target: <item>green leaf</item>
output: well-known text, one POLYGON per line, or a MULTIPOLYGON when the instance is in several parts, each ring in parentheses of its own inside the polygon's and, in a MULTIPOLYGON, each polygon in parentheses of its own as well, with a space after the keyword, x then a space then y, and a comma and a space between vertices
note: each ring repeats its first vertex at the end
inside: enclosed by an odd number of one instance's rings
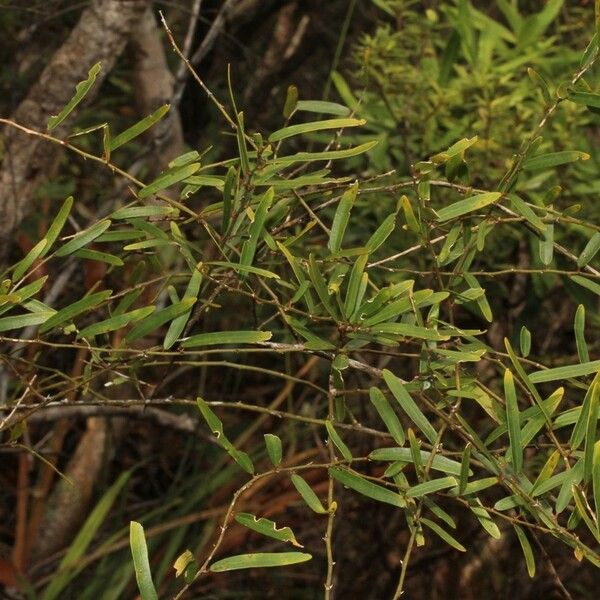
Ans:
POLYGON ((332 119, 320 121, 297 124, 283 128, 271 134, 268 139, 269 142, 275 142, 298 135, 310 132, 361 126, 367 122, 363 119, 347 118, 341 118, 339 119, 332 119))
POLYGON ((225 233, 228 229, 230 222, 232 209, 236 192, 236 188, 237 172, 233 166, 229 168, 225 178, 223 189, 223 202, 222 225, 222 231, 225 233))
MULTIPOLYGON (((167 350, 171 348, 183 332, 191 314, 193 305, 187 311, 177 317, 171 322, 163 343, 163 347, 167 350)), ((202 265, 200 261, 196 266, 192 273, 189 283, 183 297, 183 301, 192 298, 197 298, 202 280, 203 276, 201 271, 202 265)))
POLYGON ((165 114, 169 111, 170 105, 166 104, 159 108, 150 115, 144 118, 112 139, 109 146, 111 152, 122 146, 140 135, 162 119, 165 114))
POLYGON ((172 214, 176 211, 171 206, 155 205, 146 205, 144 206, 138 206, 126 207, 119 209, 112 213, 111 217, 118 220, 151 217, 167 216, 172 214))
POLYGON ((390 390, 400 405, 407 415, 425 436, 431 444, 437 443, 437 433, 407 391, 402 381, 387 369, 383 369, 383 373, 384 379, 390 390))
POLYGON ((577 265, 581 268, 588 264, 594 257, 600 249, 600 232, 595 232, 592 236, 579 256, 577 261, 577 265))
POLYGON ((580 160, 588 160, 591 156, 585 152, 575 151, 562 151, 560 152, 550 153, 531 157, 523 162, 523 169, 528 170, 541 170, 551 168, 565 164, 571 163, 580 160))
POLYGON ((546 223, 544 229, 543 236, 539 240, 539 254, 542 264, 546 265, 550 265, 553 259, 554 247, 554 223, 546 223))
POLYGON ((126 338, 128 342, 132 342, 147 335, 156 330, 166 323, 183 314, 188 313, 195 303, 197 299, 194 297, 183 298, 180 302, 171 305, 161 310, 150 315, 138 323, 131 331, 126 338))
POLYGON ((158 596, 153 582, 149 562, 148 551, 143 526, 139 523, 131 520, 130 525, 130 545, 134 566, 136 579, 142 600, 158 600, 158 596))
POLYGON ((441 341, 448 340, 449 336, 440 334, 436 330, 403 323, 382 323, 369 328, 369 331, 376 334, 383 334, 395 336, 399 336, 403 338, 414 338, 435 341, 441 341))
POLYGON ((200 163, 193 163, 182 167, 168 170, 152 182, 141 189, 138 194, 139 198, 143 199, 149 197, 157 192, 175 184, 183 180, 197 172, 200 167, 200 163))
POLYGON ((315 493, 306 481, 300 476, 295 473, 291 474, 291 480, 294 486, 308 507, 316 513, 321 514, 327 514, 328 511, 324 508, 321 502, 315 493))
POLYGON ((578 355, 580 362, 585 363, 589 362, 589 353, 585 337, 585 307, 581 303, 576 310, 574 321, 574 330, 578 355))
POLYGON ((197 566, 195 558, 192 552, 188 549, 178 556, 174 563, 173 567, 175 570, 175 576, 179 577, 183 574, 185 574, 186 583, 188 578, 189 568, 193 569, 192 575, 195 575, 197 571, 197 566))
POLYGON ((342 104, 326 101, 314 101, 316 100, 306 101, 301 100, 296 103, 295 108, 296 111, 308 112, 320 114, 329 114, 344 117, 350 114, 351 110, 342 104))
POLYGON ((347 445, 343 441, 329 420, 326 420, 325 424, 329 436, 331 440, 336 447, 340 452, 343 458, 348 461, 352 461, 353 457, 347 445))
POLYGON ((356 259, 351 272, 349 280, 343 309, 344 315, 347 319, 350 319, 359 305, 362 299, 360 295, 365 267, 368 259, 368 254, 364 254, 356 259))
POLYGON ((264 434, 264 438, 267 452, 272 463, 276 467, 280 465, 282 461, 282 444, 281 440, 277 435, 268 433, 269 434, 264 434))
POLYGON ((444 541, 449 545, 457 550, 462 552, 466 552, 466 548, 461 544, 452 536, 444 530, 438 525, 434 522, 426 518, 423 517, 418 521, 430 529, 444 541))
POLYGON ((370 399, 388 430, 396 442, 401 446, 405 444, 405 434, 399 419, 389 402, 381 390, 375 387, 371 387, 369 391, 370 399))
POLYGON ((29 251, 25 257, 14 266, 13 271, 12 279, 16 281, 20 280, 33 264, 42 254, 48 243, 47 239, 44 238, 39 242, 29 251))
POLYGON ((237 112, 237 120, 236 137, 239 151, 241 171, 245 178, 250 170, 250 166, 244 128, 244 112, 237 112))
POLYGON ((370 253, 375 252, 387 239, 391 235, 395 229, 396 223, 396 213, 392 213, 385 219, 369 239, 366 244, 366 246, 369 250, 370 253))
POLYGON ((593 465, 594 445, 596 441, 597 423, 598 419, 600 387, 597 382, 593 384, 590 401, 587 420, 586 432, 584 440, 584 481, 589 481, 592 475, 593 465))
POLYGON ((470 510, 474 513, 484 529, 493 539, 500 539, 502 536, 501 532, 496 523, 493 521, 488 512, 482 505, 479 499, 475 499, 469 506, 470 510))
POLYGON ((408 489, 406 493, 408 497, 419 498, 429 494, 453 487, 458 486, 458 481, 453 477, 449 476, 443 478, 435 479, 416 485, 408 489))
POLYGON ((263 277, 275 279, 280 279, 279 275, 270 271, 263 269, 247 265, 241 265, 236 263, 232 263, 225 261, 212 261, 208 264, 218 266, 222 266, 230 268, 235 271, 245 273, 252 273, 263 277))
POLYGON ((184 166, 193 162, 198 162, 201 157, 197 151, 193 150, 185 153, 177 157, 169 162, 168 166, 170 169, 184 166))
POLYGON ((291 528, 287 527, 277 528, 275 522, 265 518, 260 518, 248 513, 240 513, 235 516, 235 520, 242 525, 261 534, 284 542, 288 542, 297 547, 303 547, 297 540, 291 528))
POLYGON ((600 518, 600 439, 594 443, 593 458, 592 485, 596 518, 600 518))
POLYGON ((438 221, 443 222, 469 213, 489 205, 495 202, 500 198, 502 194, 498 192, 485 192, 457 202, 447 207, 441 209, 437 211, 438 221))
POLYGON ((101 64, 99 61, 89 69, 87 79, 81 82, 76 85, 76 92, 72 98, 58 114, 49 118, 47 128, 50 131, 54 129, 64 121, 67 117, 83 99, 92 87, 101 68, 101 64))
POLYGON ((110 226, 112 222, 108 219, 97 222, 89 228, 78 233, 68 242, 58 249, 55 253, 57 257, 63 257, 71 254, 90 243, 105 232, 110 226))
POLYGON ((65 200, 49 228, 45 236, 47 243, 41 256, 45 256, 59 236, 67 220, 72 208, 74 200, 72 196, 68 196, 65 200))
POLYGON ((336 317, 339 315, 330 300, 327 284, 317 264, 312 252, 309 256, 309 271, 308 269, 309 276, 322 303, 329 315, 336 317))
POLYGON ((523 449, 521 445, 521 435, 519 410, 513 376, 510 370, 506 369, 504 375, 504 387, 506 402, 506 414, 510 445, 511 460, 514 472, 518 473, 522 470, 523 462, 523 449))
POLYGON ((297 86, 293 85, 289 85, 287 89, 286 99, 284 105, 283 112, 283 116, 286 120, 290 118, 293 114, 296 109, 297 104, 299 95, 297 86))
POLYGON ((465 447, 463 451, 460 469, 460 475, 458 493, 463 495, 467 486, 469 473, 470 469, 469 467, 470 463, 471 449, 472 446, 470 442, 468 442, 465 447))
POLYGON ((522 549, 526 564, 529 577, 532 578, 535 576, 536 569, 534 555, 529 541, 525 533, 519 525, 513 524, 514 529, 522 549))
POLYGON ((250 266, 253 262, 258 242, 263 232, 264 226, 267 219, 269 209, 273 201, 274 195, 274 190, 271 186, 263 195, 259 203, 254 217, 254 221, 250 224, 249 231, 249 237, 243 244, 241 253, 240 262, 240 266, 250 266))
POLYGON ((529 330, 524 326, 522 326, 520 332, 520 345, 521 355, 525 358, 530 355, 531 345, 531 334, 529 330))
POLYGON ((0 318, 0 332, 2 332, 25 327, 42 324, 54 315, 56 311, 46 311, 42 312, 38 312, 31 314, 16 315, 2 318, 0 318))
POLYGON ((182 345, 184 348, 188 348, 200 346, 234 344, 255 344, 267 341, 272 337, 272 333, 267 331, 224 331, 222 332, 214 332, 199 334, 190 337, 183 340, 182 345))
POLYGON ((211 565, 209 570, 212 572, 220 572, 252 568, 278 567, 291 565, 306 562, 312 558, 311 554, 296 552, 282 552, 280 553, 259 553, 238 555, 219 560, 211 565))
POLYGON ((44 333, 66 322, 71 321, 74 317, 90 310, 101 304, 110 298, 113 290, 106 290, 85 297, 58 311, 40 327, 40 333, 44 333))
POLYGON ((329 470, 330 475, 345 486, 369 498, 398 507, 404 507, 406 503, 399 494, 379 485, 365 479, 354 472, 344 468, 330 467, 329 470))
POLYGON ((125 265, 122 259, 114 255, 107 253, 89 249, 83 248, 76 251, 73 255, 78 258, 95 261, 104 262, 111 265, 119 267, 125 265))
POLYGON ((280 157, 275 160, 275 164, 280 165, 289 165, 300 162, 328 161, 333 160, 350 158, 367 152, 377 145, 378 141, 371 141, 349 149, 317 152, 301 152, 288 156, 280 157))
POLYGON ((523 217, 538 231, 544 233, 546 225, 528 205, 515 194, 510 194, 509 199, 512 207, 517 213, 523 217))
POLYGON ((145 318, 154 312, 155 306, 151 305, 113 316, 107 319, 93 324, 79 331, 77 339, 86 338, 88 339, 94 336, 103 334, 123 328, 132 322, 136 322, 145 318))
POLYGON ((580 364, 570 365, 537 371, 529 375, 529 378, 532 383, 541 383, 579 377, 591 374, 597 372, 600 368, 600 360, 598 360, 580 364))
POLYGON ((573 92, 569 94, 568 99, 573 102, 579 104, 592 108, 600 109, 600 95, 592 93, 584 92, 573 92))
POLYGON ((568 277, 573 281, 579 285, 589 290, 595 294, 600 295, 600 284, 596 283, 596 282, 584 277, 577 275, 568 277))
POLYGON ((123 472, 103 495, 88 516, 75 538, 69 546, 49 584, 42 595, 42 600, 54 600, 60 597, 64 598, 62 592, 82 568, 81 559, 86 553, 98 530, 107 516, 109 511, 117 497, 130 478, 131 471, 123 472))
POLYGON ((351 211, 356 199, 358 192, 358 182, 355 182, 349 189, 345 191, 341 198, 335 213, 328 243, 329 250, 334 253, 340 250, 346 228, 348 224, 351 211))
POLYGON ((239 466, 249 474, 253 475, 255 471, 254 466, 250 457, 247 453, 236 449, 225 435, 221 420, 217 416, 210 408, 202 398, 198 397, 197 402, 198 407, 203 417, 209 426, 216 438, 218 443, 223 447, 239 466))

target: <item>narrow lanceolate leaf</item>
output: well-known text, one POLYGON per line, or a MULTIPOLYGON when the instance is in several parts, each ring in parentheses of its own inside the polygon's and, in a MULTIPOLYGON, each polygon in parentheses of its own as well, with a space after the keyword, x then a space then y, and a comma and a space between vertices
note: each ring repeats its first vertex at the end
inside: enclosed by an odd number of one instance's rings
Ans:
POLYGON ((320 500, 307 482, 300 476, 295 473, 291 475, 291 480, 294 486, 308 507, 316 513, 321 514, 326 514, 327 510, 323 506, 320 500))
POLYGON ((81 82, 76 85, 76 92, 72 98, 58 114, 49 118, 47 126, 48 130, 50 131, 54 129, 64 121, 68 116, 84 98, 94 84, 97 76, 101 69, 101 64, 98 62, 89 69, 87 79, 81 82))
POLYGON ((44 333, 66 322, 70 321, 75 317, 92 309, 106 301, 112 295, 112 290, 106 290, 85 297, 64 308, 57 312, 40 327, 40 333, 44 333))
MULTIPOLYGON (((431 453, 420 449, 418 462, 421 464, 430 464, 430 468, 444 473, 448 475, 460 476, 462 467, 460 463, 436 452, 431 460, 431 453)), ((403 462, 409 463, 415 461, 410 448, 380 448, 373 451, 369 454, 369 459, 373 460, 403 462)), ((472 471, 469 469, 467 474, 472 475, 472 471)))
POLYGON ((329 470, 330 475, 345 486, 369 498, 401 508, 406 505, 405 501, 399 494, 372 482, 347 469, 335 467, 330 467, 329 470))
POLYGON ((357 307, 360 303, 361 298, 359 298, 364 271, 368 258, 369 254, 365 254, 357 258, 351 272, 345 299, 344 306, 344 315, 347 319, 351 318, 357 307))
POLYGON ((466 548, 456 540, 456 539, 434 522, 426 518, 421 518, 420 522, 431 530, 450 546, 462 552, 466 552, 466 548))
POLYGON ((525 358, 530 354, 531 346, 531 334, 529 330, 524 326, 522 326, 520 332, 520 345, 521 355, 525 358))
POLYGON ((449 336, 441 334, 437 330, 403 323, 382 323, 369 328, 370 331, 375 334, 383 334, 391 336, 398 336, 402 338, 414 338, 435 341, 444 341, 449 339, 449 336))
POLYGON ((237 173, 234 166, 229 168, 229 169, 225 178, 223 189, 223 202, 222 225, 222 230, 224 234, 227 230, 229 226, 236 191, 236 187, 237 173))
POLYGON ((248 513, 240 513, 235 516, 235 520, 242 525, 261 534, 284 542, 288 542, 297 547, 303 547, 298 542, 293 532, 290 527, 283 527, 278 529, 275 522, 265 518, 260 518, 248 513))
POLYGON ((135 206, 122 208, 115 211, 111 216, 112 218, 120 220, 125 219, 134 219, 148 217, 154 217, 167 216, 173 213, 175 209, 170 206, 150 205, 144 206, 135 206))
POLYGON ((574 92, 569 95, 568 99, 575 103, 584 105, 593 108, 600 109, 600 95, 592 93, 584 92, 574 92))
POLYGON ((253 463, 249 455, 245 452, 236 449, 225 435, 221 420, 217 416, 210 408, 202 398, 198 397, 196 401, 199 409, 203 417, 209 426, 216 438, 218 443, 222 446, 238 465, 249 474, 253 475, 255 471, 253 463))
POLYGON ((520 417, 513 375, 507 368, 504 375, 504 387, 506 403, 506 413, 509 436, 511 461, 515 473, 519 473, 522 469, 523 457, 523 451, 521 443, 520 417))
POLYGON ((437 442, 437 433, 405 388, 402 381, 387 369, 384 369, 383 373, 384 379, 390 390, 406 414, 433 445, 437 442))
POLYGON ((525 560, 529 577, 532 578, 535 576, 536 567, 533 552, 529 541, 525 533, 521 527, 517 525, 513 525, 516 534, 522 549, 525 560))
POLYGON ((584 376, 597 372, 600 368, 600 360, 597 360, 581 364, 570 365, 537 371, 529 375, 530 381, 534 383, 540 383, 584 376))
POLYGON ((142 320, 154 312, 156 306, 150 305, 114 316, 102 321, 93 324, 79 331, 77 338, 90 338, 94 336, 103 334, 120 329, 132 323, 142 320))
POLYGON ((47 243, 41 255, 41 256, 45 256, 59 236, 66 221, 67 220, 73 205, 73 197, 69 196, 64 202, 49 228, 45 236, 47 243))
POLYGON ((550 265, 553 259, 554 247, 554 223, 546 223, 544 229, 543 236, 539 240, 539 254, 542 264, 546 265, 550 265))
POLYGON ((597 423, 598 420, 600 387, 598 383, 594 383, 591 395, 587 420, 586 433, 584 441, 584 481, 589 481, 592 475, 594 447, 596 441, 597 423))
POLYGON ((574 320, 574 330, 576 342, 576 345, 580 362, 585 363, 589 362, 589 353, 585 337, 585 307, 581 303, 577 308, 574 320))
POLYGON ((196 302, 196 297, 188 297, 177 303, 169 306, 147 317, 136 325, 127 336, 127 341, 132 342, 143 337, 156 330, 165 324, 177 317, 188 312, 196 302))
POLYGON ((523 166, 524 170, 541 170, 558 166, 574 162, 580 160, 588 160, 591 156, 585 152, 575 151, 563 151, 559 152, 545 154, 532 157, 524 161, 523 166))
POLYGON ((93 250, 86 248, 82 248, 77 250, 73 255, 78 258, 95 261, 102 262, 115 266, 123 266, 124 264, 123 260, 117 256, 104 252, 93 250))
POLYGON ((283 113, 284 118, 287 120, 291 117, 296 109, 299 97, 298 90, 297 86, 293 85, 289 85, 287 90, 286 99, 284 104, 283 113))
POLYGON ((169 168, 175 168, 179 167, 184 166, 193 162, 198 162, 201 157, 197 151, 193 150, 185 153, 177 157, 169 162, 168 165, 169 168))
POLYGON ((100 221, 89 228, 75 235, 72 239, 57 250, 55 254, 59 257, 63 257, 71 254, 90 243, 105 232, 110 226, 112 222, 108 219, 100 221))
POLYGON ((469 473, 469 467, 471 452, 471 444, 469 441, 466 445, 463 451, 460 471, 459 488, 458 490, 459 494, 463 494, 467 486, 469 473))
POLYGON ((169 111, 170 105, 166 104, 159 108, 150 115, 144 118, 112 139, 109 146, 111 152, 142 134, 160 120, 169 111))
POLYGON ((14 281, 20 280, 38 258, 42 255, 44 250, 48 245, 48 241, 44 238, 33 247, 22 260, 17 263, 14 267, 12 277, 14 281))
POLYGON ((183 180, 197 172, 200 167, 200 163, 193 163, 182 167, 169 170, 150 183, 139 191, 138 196, 143 199, 148 197, 158 192, 183 180))
POLYGON ((327 312, 332 316, 337 316, 337 311, 330 299, 327 284, 312 253, 309 256, 309 266, 308 273, 319 298, 327 312))
POLYGON ((351 211, 356 199, 358 191, 358 182, 355 182, 342 196, 336 210, 327 247, 334 253, 339 251, 341 247, 346 228, 348 224, 351 211))
POLYGON ((280 466, 282 459, 282 444, 281 440, 277 435, 268 433, 269 434, 264 434, 264 438, 267 452, 271 461, 274 466, 280 466))
POLYGON ((280 157, 275 160, 275 164, 280 165, 290 165, 299 162, 325 161, 349 158, 355 156, 365 153, 372 149, 378 142, 376 141, 371 141, 352 148, 337 150, 317 152, 301 152, 288 156, 280 157))
POLYGON ((394 231, 396 224, 396 212, 388 216, 381 224, 369 239, 366 244, 366 246, 369 250, 370 253, 375 252, 387 239, 394 231))
POLYGON ((255 214, 254 219, 249 228, 249 238, 243 243, 240 261, 240 265, 244 266, 248 266, 253 263, 257 245, 263 232, 263 229, 268 215, 268 211, 273 201, 274 195, 274 188, 270 187, 262 196, 255 214))
POLYGON ((447 207, 441 209, 437 211, 438 221, 443 222, 467 214, 485 207, 495 202, 500 198, 502 194, 498 192, 486 192, 457 202, 447 207))
POLYGON ((183 340, 182 345, 185 348, 214 345, 227 344, 252 344, 261 343, 269 340, 272 336, 272 332, 252 331, 225 331, 221 332, 214 332, 195 335, 183 340))
POLYGON ((588 242, 578 258, 577 263, 580 268, 588 264, 594 257, 600 249, 600 232, 595 232, 592 236, 588 242))
POLYGON ((153 582, 149 562, 148 551, 143 528, 140 523, 133 521, 130 524, 130 544, 134 566, 136 579, 142 600, 158 600, 158 596, 153 582))
POLYGON ((329 420, 326 420, 326 428, 329 436, 331 440, 335 446, 339 451, 344 459, 348 461, 352 461, 352 455, 347 445, 343 441, 329 420))
POLYGON ((402 446, 405 442, 405 434, 399 419, 386 397, 377 387, 371 387, 369 393, 371 401, 388 430, 398 445, 402 446))
POLYGON ((456 486, 458 483, 456 478, 450 476, 442 478, 430 480, 412 487, 407 492, 407 496, 417 498, 456 486))
POLYGON ((280 553, 263 553, 245 554, 233 556, 217 561, 210 566, 209 570, 212 572, 221 572, 244 569, 255 568, 278 567, 291 565, 306 562, 312 558, 311 554, 296 552, 282 552, 280 553))
POLYGON ((18 315, 0 318, 0 332, 12 330, 30 326, 42 324, 54 315, 55 311, 44 311, 42 312, 38 312, 31 314, 18 315))
POLYGON ((500 530, 497 525, 493 520, 487 510, 482 505, 480 500, 477 498, 472 502, 470 504, 470 508, 486 532, 494 539, 500 539, 502 535, 500 530))
POLYGON ((594 443, 593 460, 592 487, 594 500, 595 512, 597 519, 600 519, 600 439, 594 443))
POLYGON ((350 109, 341 104, 327 101, 299 100, 295 107, 296 111, 301 111, 322 114, 329 114, 339 116, 346 116, 350 113, 350 109))
MULTIPOLYGON (((181 335, 184 330, 192 311, 192 306, 187 311, 177 317, 171 322, 163 343, 164 349, 170 349, 181 335)), ((201 269, 203 263, 198 263, 193 271, 187 288, 182 299, 185 300, 191 298, 197 298, 202 280, 203 275, 201 269)))
POLYGON ((340 118, 299 124, 286 127, 271 134, 268 139, 269 142, 275 142, 298 135, 312 132, 319 131, 361 126, 367 122, 363 119, 345 118, 340 118))

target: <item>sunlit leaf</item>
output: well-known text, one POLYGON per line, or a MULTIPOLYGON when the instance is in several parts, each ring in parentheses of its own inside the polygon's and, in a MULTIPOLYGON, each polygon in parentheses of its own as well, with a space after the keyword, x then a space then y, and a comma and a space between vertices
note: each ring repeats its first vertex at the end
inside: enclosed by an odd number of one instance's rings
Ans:
POLYGON ((131 520, 130 525, 130 545, 134 566, 136 579, 142 600, 158 600, 158 596, 153 582, 150 567, 147 546, 143 526, 139 523, 131 520))
POLYGON ((296 552, 282 552, 280 553, 265 553, 245 554, 228 557, 215 562, 210 567, 210 571, 215 572, 221 572, 244 569, 254 568, 277 567, 287 566, 305 562, 312 558, 311 554, 296 552))

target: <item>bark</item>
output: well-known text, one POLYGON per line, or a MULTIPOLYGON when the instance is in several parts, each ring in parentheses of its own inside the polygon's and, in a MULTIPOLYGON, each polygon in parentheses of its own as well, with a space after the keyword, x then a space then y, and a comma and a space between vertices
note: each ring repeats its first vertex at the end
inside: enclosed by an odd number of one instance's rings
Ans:
MULTIPOLYGON (((169 102, 174 92, 174 77, 169 70, 164 48, 155 16, 151 8, 147 8, 133 33, 132 42, 135 59, 133 74, 137 102, 141 116, 146 116, 162 105, 169 102)), ((172 104, 169 112, 165 117, 150 129, 147 137, 151 150, 149 179, 153 178, 174 158, 183 152, 183 136, 181 122, 177 107, 172 104)))
MULTIPOLYGON (((73 95, 76 83, 87 78, 88 69, 97 62, 102 62, 102 69, 86 100, 93 98, 123 49, 131 32, 148 5, 148 0, 92 0, 68 38, 52 57, 39 78, 11 117, 15 121, 34 129, 45 130, 48 118, 60 111, 73 95)), ((0 256, 7 251, 7 243, 30 207, 34 192, 60 156, 61 149, 8 127, 4 134, 5 155, 0 167, 0 256)), ((53 132, 58 137, 65 136, 75 112, 53 132)))

